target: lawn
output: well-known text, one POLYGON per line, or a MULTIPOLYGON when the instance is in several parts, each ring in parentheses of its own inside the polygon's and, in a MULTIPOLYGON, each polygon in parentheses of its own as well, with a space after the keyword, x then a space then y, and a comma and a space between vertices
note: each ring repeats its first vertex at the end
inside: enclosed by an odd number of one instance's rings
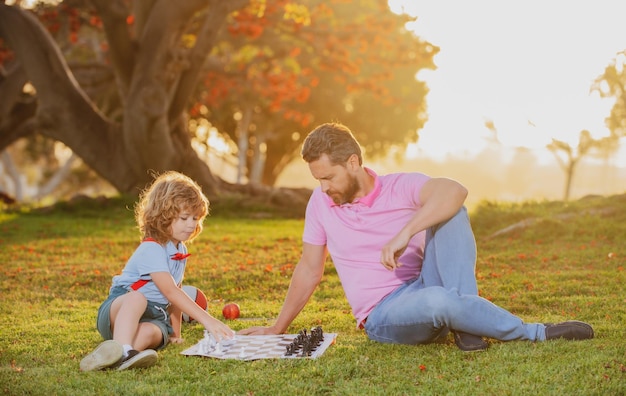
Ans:
MULTIPOLYGON (((483 353, 461 353, 450 338, 444 343, 421 346, 384 345, 369 341, 362 331, 356 329, 332 262, 328 263, 322 283, 309 303, 293 324, 289 332, 321 325, 325 332, 339 333, 336 342, 318 359, 238 361, 188 357, 179 354, 202 338, 202 327, 192 323, 183 327, 184 345, 172 345, 159 352, 159 362, 149 369, 82 373, 78 368, 80 360, 102 340, 94 327, 97 308, 108 292, 111 277, 119 272, 140 239, 133 220, 132 201, 121 199, 58 205, 54 208, 6 210, 0 214, 0 250, 5 261, 0 282, 0 392, 9 395, 86 395, 279 395, 314 394, 351 395, 626 395, 626 272, 626 195, 609 197, 591 197, 575 202, 530 202, 515 204, 484 202, 470 212, 479 250, 477 274, 481 295, 531 322, 556 322, 574 318, 593 324, 597 338, 580 342, 556 341, 543 343, 490 341, 490 348, 483 353)), ((225 302, 240 304, 243 317, 226 322, 235 330, 270 323, 280 310, 289 279, 300 255, 303 220, 231 205, 222 207, 216 203, 200 237, 188 246, 191 253, 185 282, 203 290, 210 300, 209 311, 218 318, 225 302)))

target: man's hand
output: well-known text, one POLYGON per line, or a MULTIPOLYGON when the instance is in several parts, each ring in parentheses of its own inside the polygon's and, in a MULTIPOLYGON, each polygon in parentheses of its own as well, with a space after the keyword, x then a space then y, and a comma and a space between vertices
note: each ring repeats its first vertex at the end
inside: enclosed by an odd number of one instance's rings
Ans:
POLYGON ((236 333, 239 335, 273 335, 280 334, 280 332, 278 332, 272 327, 268 327, 257 326, 249 328, 240 330, 236 333))
POLYGON ((410 238, 407 232, 403 230, 398 234, 389 242, 382 248, 380 261, 383 266, 387 269, 391 271, 397 268, 402 265, 396 260, 401 256, 405 250, 409 242, 410 238))

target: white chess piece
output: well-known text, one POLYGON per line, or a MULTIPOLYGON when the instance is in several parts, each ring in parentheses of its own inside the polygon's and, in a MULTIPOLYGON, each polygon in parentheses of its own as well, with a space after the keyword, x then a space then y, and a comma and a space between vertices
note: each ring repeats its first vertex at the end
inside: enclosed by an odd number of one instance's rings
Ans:
POLYGON ((199 342, 198 349, 199 353, 203 355, 207 355, 211 353, 215 348, 217 344, 213 336, 206 330, 204 330, 204 335, 203 339, 199 342))
POLYGON ((206 339, 202 339, 198 345, 198 350, 199 354, 204 355, 208 354, 209 350, 207 343, 205 340, 206 339))
POLYGON ((242 359, 246 357, 245 351, 245 347, 241 347, 240 353, 239 354, 239 358, 243 358, 242 359))

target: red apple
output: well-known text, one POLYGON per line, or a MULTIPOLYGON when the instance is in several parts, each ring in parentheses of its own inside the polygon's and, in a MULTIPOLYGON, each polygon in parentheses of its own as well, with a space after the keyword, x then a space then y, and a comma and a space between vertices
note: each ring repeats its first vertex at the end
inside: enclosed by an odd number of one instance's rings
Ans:
POLYGON ((223 308, 222 313, 225 319, 235 319, 239 317, 240 315, 240 309, 238 304, 234 303, 227 303, 223 308))

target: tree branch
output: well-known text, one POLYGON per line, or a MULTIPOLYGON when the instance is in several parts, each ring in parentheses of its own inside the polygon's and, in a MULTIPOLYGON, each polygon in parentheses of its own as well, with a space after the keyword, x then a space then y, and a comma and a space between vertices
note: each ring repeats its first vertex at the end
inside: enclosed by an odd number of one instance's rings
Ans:
POLYGON ((145 169, 164 170, 164 168, 179 168, 183 160, 177 154, 170 132, 171 125, 167 117, 174 83, 178 80, 180 72, 171 61, 172 47, 177 45, 184 27, 195 14, 207 7, 207 0, 181 0, 174 2, 167 0, 158 0, 154 5, 140 35, 138 50, 133 76, 125 108, 124 121, 124 141, 128 156, 136 160, 130 163, 137 177, 148 177, 142 174, 145 169))
POLYGON ((153 8, 155 4, 158 0, 144 0, 140 1, 132 1, 132 12, 134 16, 134 21, 133 28, 135 37, 139 38, 144 29, 153 8))
POLYGON ((189 66, 182 74, 172 100, 169 112, 169 119, 174 119, 184 110, 188 100, 196 87, 199 76, 203 69, 204 64, 211 50, 215 45, 216 40, 228 14, 247 5, 250 0, 244 0, 218 1, 213 0, 210 6, 201 29, 198 33, 195 45, 189 55, 189 66))
POLYGON ((0 65, 0 75, 2 78, 0 81, 0 97, 3 99, 0 102, 0 122, 9 114, 15 102, 19 101, 24 86, 27 82, 27 76, 20 62, 12 62, 8 69, 0 65))
POLYGON ((11 112, 7 116, 2 118, 2 122, 0 124, 0 152, 19 139, 30 135, 36 132, 37 127, 35 117, 37 106, 36 100, 16 102, 13 107, 11 112))
POLYGON ((121 150, 112 149, 119 143, 119 127, 107 120, 93 105, 85 93, 81 90, 52 38, 32 14, 17 7, 8 6, 0 3, 0 36, 15 53, 17 58, 22 64, 28 78, 37 90, 38 103, 36 125, 37 131, 56 140, 62 141, 83 159, 92 169, 101 174, 110 174, 113 169, 121 178, 111 181, 119 191, 127 191, 136 184, 127 171, 128 163, 121 150), (103 155, 108 156, 109 161, 101 161, 103 155))
POLYGON ((120 93, 123 99, 129 87, 132 76, 135 54, 134 47, 134 43, 130 35, 127 23, 128 11, 123 0, 91 0, 97 11, 103 23, 104 30, 109 44, 109 51, 120 86, 120 93))

